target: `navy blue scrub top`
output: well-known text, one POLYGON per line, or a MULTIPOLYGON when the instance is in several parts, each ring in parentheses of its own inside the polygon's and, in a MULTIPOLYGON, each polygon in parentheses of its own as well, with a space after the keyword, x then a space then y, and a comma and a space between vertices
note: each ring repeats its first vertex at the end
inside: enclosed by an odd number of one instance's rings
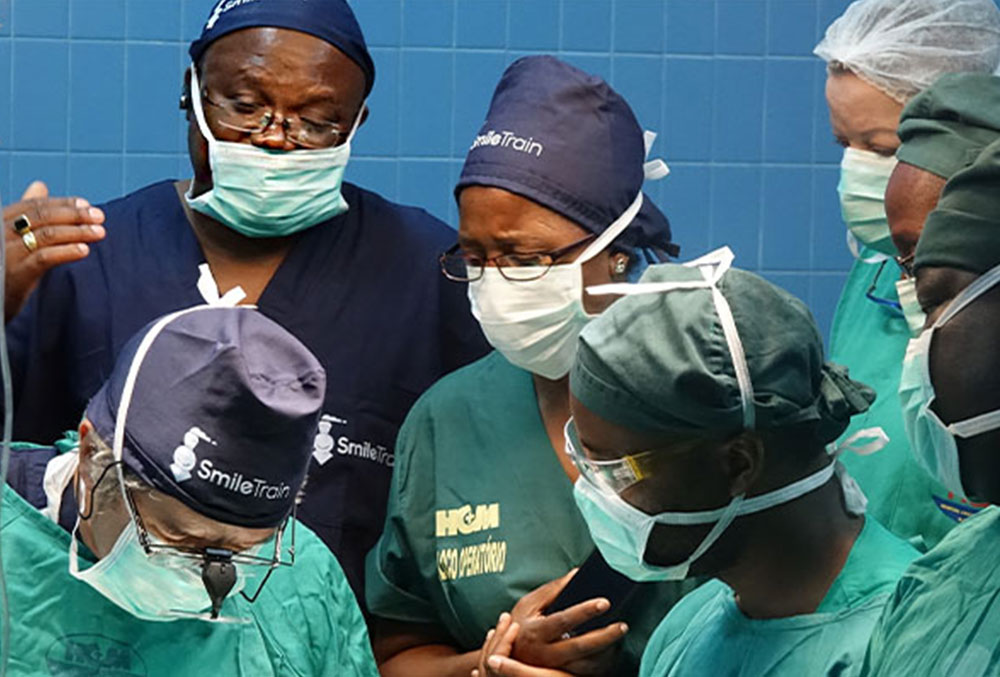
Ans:
MULTIPOLYGON (((258 300, 260 310, 289 330, 314 352, 327 371, 327 397, 299 518, 319 535, 337 556, 361 602, 363 598, 364 556, 377 540, 384 522, 396 434, 414 400, 441 376, 486 354, 488 347, 470 313, 465 286, 446 280, 438 269, 438 255, 455 241, 455 231, 421 209, 400 206, 346 182, 342 190, 350 211, 302 233, 258 300)), ((8 329, 15 395, 15 439, 49 444, 77 426, 88 401, 111 372, 117 352, 130 337, 155 317, 205 302, 196 287, 204 257, 184 211, 173 181, 164 181, 102 206, 106 215, 107 239, 94 245, 87 259, 50 270, 8 329)))

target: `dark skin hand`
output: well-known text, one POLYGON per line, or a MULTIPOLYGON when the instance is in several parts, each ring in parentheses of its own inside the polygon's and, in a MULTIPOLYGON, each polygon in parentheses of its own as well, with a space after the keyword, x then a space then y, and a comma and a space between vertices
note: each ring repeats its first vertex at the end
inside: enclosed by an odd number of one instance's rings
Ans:
MULTIPOLYGON (((245 101, 268 106, 280 118, 299 115, 336 124, 348 129, 364 106, 365 79, 361 68, 339 50, 321 39, 298 31, 276 28, 250 28, 224 36, 210 46, 199 65, 199 75, 203 90, 215 98, 245 101)), ((279 238, 249 238, 207 216, 190 210, 182 198, 186 213, 222 294, 238 284, 247 294, 246 303, 255 303, 295 242, 297 235, 279 238)), ((206 107, 206 119, 217 140, 251 144, 261 148, 287 151, 299 149, 285 134, 282 124, 273 124, 258 134, 246 134, 214 123, 210 107, 206 107)), ((188 110, 188 147, 194 173, 192 195, 197 196, 212 188, 212 176, 208 158, 208 146, 199 129, 193 113, 188 110)), ((176 186, 181 197, 188 188, 188 182, 179 182, 176 186)), ((191 77, 185 74, 185 89, 189 90, 191 77)), ((362 113, 362 123, 367 114, 367 109, 362 113)))
MULTIPOLYGON (((613 659, 615 646, 627 629, 618 623, 566 641, 561 639, 562 634, 606 610, 607 600, 589 600, 557 614, 546 616, 542 613, 569 580, 571 573, 542 586, 522 597, 510 612, 519 634, 512 648, 514 658, 539 666, 570 669, 576 675, 604 674, 608 661, 613 659)), ((464 251, 485 258, 514 253, 527 254, 557 250, 585 237, 588 232, 568 219, 527 199, 498 188, 473 186, 463 190, 459 197, 460 215, 459 241, 464 251)), ((451 677, 467 677, 480 661, 482 650, 460 654, 450 643, 443 629, 430 626, 397 623, 377 619, 374 646, 382 677, 451 677)), ((564 452, 563 426, 569 415, 567 378, 553 381, 534 375, 534 383, 540 413, 555 454, 570 480, 575 480, 578 473, 564 452)), ((625 254, 605 251, 582 265, 585 286, 619 280, 612 272, 616 258, 625 254)), ((586 311, 597 315, 613 301, 613 297, 584 297, 586 311)), ((588 242, 571 251, 556 263, 568 263, 585 251, 588 242)))
MULTIPOLYGON (((737 518, 708 551, 691 565, 690 575, 717 576, 735 590, 740 610, 750 618, 778 618, 814 612, 840 572, 865 520, 847 514, 839 482, 834 478, 824 486, 794 501, 754 514, 737 518)), ((602 418, 571 396, 571 410, 586 455, 597 460, 611 460, 649 450, 656 450, 652 475, 622 492, 622 498, 649 515, 667 511, 697 511, 725 507, 736 495, 756 496, 784 486, 821 469, 829 461, 821 449, 808 458, 814 459, 796 467, 777 455, 771 460, 761 436, 750 431, 722 437, 668 436, 661 434, 640 434, 602 418)), ((664 566, 685 561, 706 536, 712 525, 686 526, 655 526, 644 557, 648 562, 664 566)))
POLYGON ((45 273, 54 267, 83 259, 90 253, 89 245, 105 238, 104 213, 81 197, 50 198, 47 186, 39 180, 29 186, 19 201, 4 208, 3 215, 6 255, 5 319, 9 321, 20 312, 45 273), (27 216, 39 248, 32 252, 28 250, 22 236, 14 231, 14 221, 21 216, 27 216))

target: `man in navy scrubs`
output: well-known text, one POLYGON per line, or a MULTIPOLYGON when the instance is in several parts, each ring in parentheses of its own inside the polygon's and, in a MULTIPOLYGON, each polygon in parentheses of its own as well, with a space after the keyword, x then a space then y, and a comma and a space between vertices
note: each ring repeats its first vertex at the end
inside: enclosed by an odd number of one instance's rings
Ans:
POLYGON ((15 439, 50 443, 79 424, 79 413, 107 377, 124 342, 153 317, 207 301, 253 303, 299 338, 320 360, 328 375, 327 391, 300 518, 323 538, 339 559, 356 592, 362 591, 363 558, 377 538, 383 522, 397 430, 416 397, 442 375, 483 355, 487 347, 470 312, 464 289, 441 277, 437 256, 454 241, 454 231, 422 210, 397 205, 342 180, 353 136, 368 113, 365 103, 373 84, 375 69, 356 20, 345 0, 220 0, 210 15, 199 39, 192 43, 182 105, 187 112, 193 180, 157 183, 96 209, 76 198, 49 199, 42 186, 32 186, 28 198, 4 210, 8 255, 6 310, 15 383, 15 439))

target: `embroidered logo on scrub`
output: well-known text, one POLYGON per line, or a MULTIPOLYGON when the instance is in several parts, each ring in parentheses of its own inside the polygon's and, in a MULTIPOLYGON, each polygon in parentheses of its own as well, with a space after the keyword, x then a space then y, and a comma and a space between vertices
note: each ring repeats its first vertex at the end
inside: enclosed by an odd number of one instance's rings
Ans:
POLYGON ((953 493, 949 491, 947 499, 934 495, 932 497, 939 510, 947 517, 959 523, 970 517, 989 505, 989 503, 974 503, 962 498, 960 499, 953 493))
POLYGON ((45 658, 48 674, 61 677, 84 675, 124 677, 145 677, 148 673, 142 657, 126 644, 100 635, 92 634, 65 635, 58 639, 49 647, 45 658))
MULTIPOLYGON (((484 541, 461 547, 446 547, 438 549, 437 555, 439 576, 441 580, 452 580, 485 574, 502 572, 505 568, 507 545, 506 541, 494 541, 492 534, 484 541)), ((436 510, 435 515, 435 533, 437 538, 449 538, 474 534, 499 528, 500 524, 500 503, 491 504, 467 505, 454 509, 436 510)))

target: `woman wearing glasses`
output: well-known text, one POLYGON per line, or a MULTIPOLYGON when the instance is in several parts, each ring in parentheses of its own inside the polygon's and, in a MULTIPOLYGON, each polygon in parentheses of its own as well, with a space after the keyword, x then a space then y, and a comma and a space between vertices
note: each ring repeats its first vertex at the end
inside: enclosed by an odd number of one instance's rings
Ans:
POLYGON ((479 666, 480 648, 503 612, 520 625, 512 656, 545 674, 635 675, 643 645, 663 613, 679 596, 677 584, 646 586, 612 609, 600 586, 564 611, 545 612, 570 579, 570 572, 594 553, 594 545, 571 496, 577 473, 564 451, 563 427, 569 415, 567 377, 582 327, 611 303, 612 297, 589 297, 585 287, 633 277, 649 262, 676 254, 667 220, 642 193, 644 174, 662 176, 667 172, 662 162, 645 163, 644 136, 629 106, 604 82, 551 57, 528 57, 512 64, 500 80, 481 132, 470 148, 456 191, 460 209, 459 242, 441 257, 444 275, 468 283, 471 308, 496 352, 438 382, 409 413, 396 447, 397 460, 384 535, 368 557, 366 593, 375 621, 375 649, 382 676, 467 676, 479 666), (580 623, 599 617, 594 631, 575 633, 580 623))

